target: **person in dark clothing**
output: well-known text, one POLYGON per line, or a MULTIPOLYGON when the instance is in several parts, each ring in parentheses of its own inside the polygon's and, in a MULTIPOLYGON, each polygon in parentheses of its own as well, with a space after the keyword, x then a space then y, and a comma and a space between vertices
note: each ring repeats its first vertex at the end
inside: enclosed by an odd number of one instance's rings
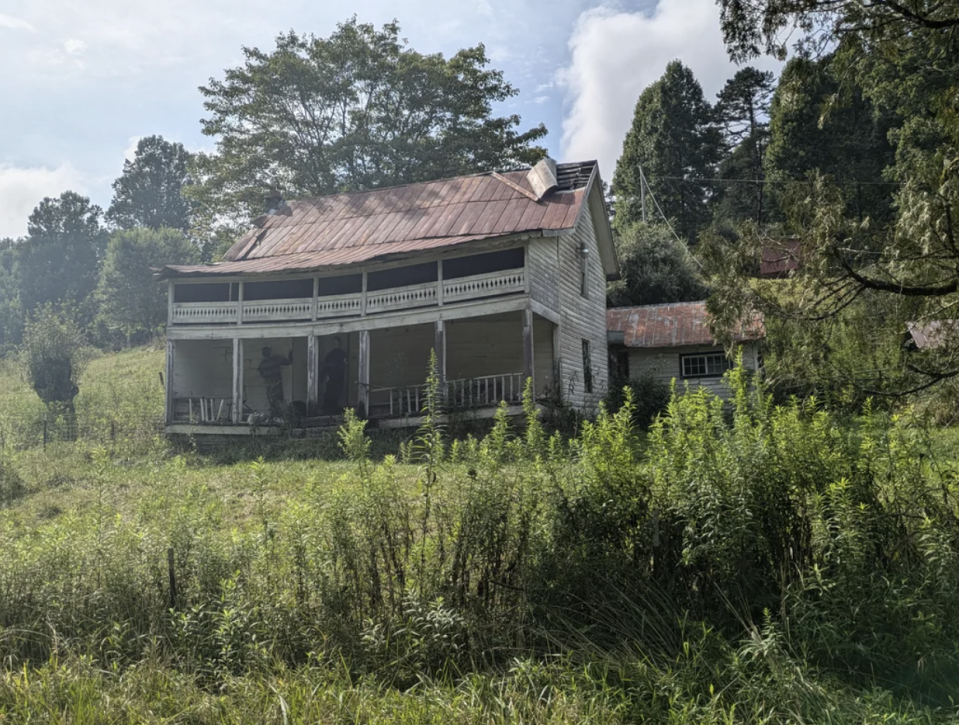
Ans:
POLYGON ((287 357, 273 354, 270 346, 264 346, 262 350, 262 359, 258 367, 258 372, 265 384, 271 415, 278 418, 283 417, 285 405, 282 378, 282 367, 291 365, 293 361, 291 349, 287 357))
POLYGON ((326 355, 321 375, 326 381, 323 404, 323 412, 328 415, 335 415, 342 411, 340 402, 344 386, 347 363, 347 353, 340 347, 340 338, 333 338, 334 348, 326 355))

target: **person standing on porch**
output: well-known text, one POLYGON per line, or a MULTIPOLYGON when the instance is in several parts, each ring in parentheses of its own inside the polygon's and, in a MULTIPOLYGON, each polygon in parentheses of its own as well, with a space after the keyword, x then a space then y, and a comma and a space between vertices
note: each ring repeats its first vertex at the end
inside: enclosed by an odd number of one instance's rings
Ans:
POLYGON ((344 385, 347 362, 347 355, 340 345, 340 340, 337 336, 333 341, 334 347, 325 357, 321 377, 326 379, 323 404, 323 412, 328 415, 336 415, 341 411, 340 401, 344 385))
POLYGON ((264 381, 271 415, 278 418, 283 417, 285 403, 282 379, 282 367, 291 365, 293 361, 291 349, 287 357, 273 354, 270 346, 265 346, 261 349, 263 358, 258 367, 258 373, 264 381))

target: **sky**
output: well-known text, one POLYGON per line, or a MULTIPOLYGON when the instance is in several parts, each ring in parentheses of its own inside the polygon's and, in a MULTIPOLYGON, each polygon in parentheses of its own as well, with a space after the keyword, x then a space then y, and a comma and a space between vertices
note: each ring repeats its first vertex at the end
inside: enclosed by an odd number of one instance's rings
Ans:
MULTIPOLYGON (((723 49, 715 0, 550 0, 474 0, 465 4, 448 0, 356 0, 347 7, 311 0, 155 0, 148 2, 117 0, 0 0, 0 179, 0 237, 25 235, 28 215, 42 199, 70 189, 82 193, 106 210, 112 198, 111 186, 141 136, 158 134, 194 150, 215 151, 215 139, 202 135, 200 121, 205 116, 198 87, 241 63, 243 46, 271 50, 277 35, 288 30, 325 36, 354 12, 360 21, 379 25, 397 19, 412 49, 451 55, 461 48, 484 43, 492 62, 521 93, 498 110, 522 115, 522 129, 544 122, 550 133, 543 143, 558 161, 599 160, 602 177, 610 181, 640 91, 661 76, 668 62, 677 57, 692 69, 710 101, 735 72, 723 49)), ((775 70, 775 62, 764 60, 754 65, 775 70)))

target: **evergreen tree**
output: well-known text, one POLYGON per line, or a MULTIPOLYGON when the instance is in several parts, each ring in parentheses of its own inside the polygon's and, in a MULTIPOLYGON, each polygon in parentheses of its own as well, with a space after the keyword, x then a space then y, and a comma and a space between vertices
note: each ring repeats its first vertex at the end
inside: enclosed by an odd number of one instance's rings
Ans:
POLYGON ((81 323, 85 324, 92 320, 95 309, 92 294, 97 284, 99 270, 106 244, 106 235, 100 225, 101 209, 75 192, 67 191, 57 198, 46 198, 34 209, 28 220, 28 236, 17 245, 20 279, 19 297, 24 312, 29 313, 44 304, 75 307, 81 323))
POLYGON ((110 239, 97 291, 100 319, 108 329, 118 330, 125 336, 128 344, 136 333, 152 333, 162 328, 166 320, 167 306, 167 288, 154 280, 152 269, 167 264, 186 264, 198 261, 196 247, 177 229, 138 229, 117 231, 110 239))
MULTIPOLYGON (((632 126, 626 137, 613 179, 612 189, 616 199, 616 224, 624 228, 641 219, 641 178, 643 174, 663 214, 675 223, 676 232, 690 243, 694 243, 698 232, 709 220, 709 202, 714 194, 713 182, 720 149, 720 132, 713 120, 712 110, 691 70, 675 59, 668 64, 663 76, 642 92, 636 104, 632 126)), ((647 210, 653 207, 647 198, 647 210)))
POLYGON ((119 229, 130 229, 140 227, 159 229, 164 227, 186 231, 191 227, 192 203, 182 195, 183 188, 191 183, 188 168, 192 155, 179 143, 167 141, 160 136, 149 136, 139 140, 133 160, 125 160, 122 174, 113 183, 114 196, 105 218, 119 229))
POLYGON ((762 226, 769 215, 764 165, 769 139, 769 109, 774 87, 774 78, 771 72, 746 67, 739 70, 726 84, 719 94, 716 109, 717 120, 723 131, 724 156, 719 165, 719 176, 728 182, 721 185, 721 199, 716 218, 732 221, 752 219, 762 226))
POLYGON ((20 287, 18 252, 17 244, 14 239, 5 238, 0 240, 0 356, 9 349, 19 344, 22 337, 23 315, 20 303, 19 291, 20 287))

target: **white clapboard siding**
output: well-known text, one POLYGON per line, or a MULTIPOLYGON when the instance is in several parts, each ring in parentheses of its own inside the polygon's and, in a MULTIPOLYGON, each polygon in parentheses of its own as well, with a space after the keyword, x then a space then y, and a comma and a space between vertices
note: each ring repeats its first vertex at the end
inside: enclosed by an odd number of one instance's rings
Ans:
MULTIPOLYGON (((723 352, 723 347, 686 346, 669 348, 633 348, 629 350, 629 369, 630 377, 635 379, 644 375, 650 376, 668 386, 674 378, 680 391, 684 388, 684 384, 688 381, 690 389, 704 387, 724 399, 728 399, 730 394, 721 377, 710 377, 683 379, 681 375, 680 356, 688 354, 723 352)), ((743 343, 743 363, 746 368, 755 370, 758 366, 758 346, 754 343, 743 343)))
POLYGON ((558 239, 553 237, 531 239, 529 245, 527 263, 530 296, 535 300, 542 303, 552 310, 557 310, 559 302, 559 293, 557 281, 558 261, 558 239))
POLYGON ((594 223, 589 204, 585 203, 577 226, 574 231, 559 238, 559 286, 561 327, 560 338, 562 365, 561 395, 565 401, 580 410, 588 413, 596 411, 599 402, 608 390, 608 369, 605 300, 606 282, 597 244, 594 223), (589 341, 593 384, 592 393, 586 393, 584 385, 582 343, 584 339, 589 341), (585 244, 588 251, 588 296, 581 295, 581 275, 580 264, 581 248, 585 244))

